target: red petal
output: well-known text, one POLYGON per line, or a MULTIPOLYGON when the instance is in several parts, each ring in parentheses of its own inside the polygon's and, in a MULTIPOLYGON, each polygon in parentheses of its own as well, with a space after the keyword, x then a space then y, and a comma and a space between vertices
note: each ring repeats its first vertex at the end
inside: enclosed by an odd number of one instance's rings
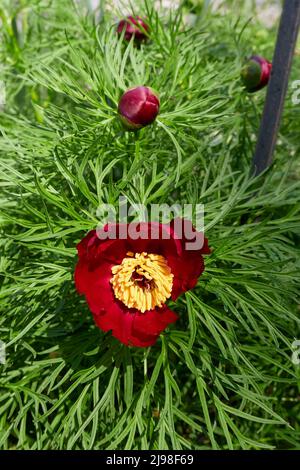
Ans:
POLYGON ((197 232, 190 221, 181 219, 176 219, 170 224, 174 232, 174 237, 177 237, 181 239, 182 249, 182 256, 178 257, 170 256, 166 258, 174 276, 172 295, 171 297, 173 301, 182 293, 195 287, 200 276, 204 270, 204 265, 203 254, 210 254, 210 250, 208 246, 208 242, 202 233, 197 232), (194 241, 198 240, 198 244, 193 244, 193 235, 195 236, 194 241), (182 233, 175 232, 179 228, 182 233), (181 223, 184 224, 180 228, 181 223), (189 248, 196 248, 194 249, 187 249, 189 248))
POLYGON ((199 278, 204 270, 204 261, 201 253, 197 252, 185 252, 184 258, 180 259, 172 257, 168 259, 168 263, 174 276, 172 292, 171 296, 172 300, 176 300, 178 296, 187 291, 195 287, 199 278))
POLYGON ((88 246, 90 242, 93 243, 96 237, 96 230, 91 230, 77 245, 78 256, 81 257, 86 256, 88 248, 88 246))
POLYGON ((129 230, 131 229, 136 232, 141 236, 137 239, 132 239, 129 232, 128 245, 130 247, 130 251, 141 253, 142 252, 161 254, 167 258, 168 255, 181 256, 182 252, 182 246, 181 241, 174 236, 174 232, 172 228, 169 224, 160 224, 156 221, 151 223, 138 223, 130 224, 129 230))
POLYGON ((132 335, 130 340, 131 344, 137 346, 141 346, 141 342, 144 346, 149 346, 155 343, 160 333, 167 328, 168 325, 175 322, 178 318, 176 314, 166 306, 164 307, 143 313, 138 312, 134 317, 132 328, 132 335))
POLYGON ((99 328, 105 331, 112 331, 112 335, 124 344, 139 347, 147 347, 155 344, 161 332, 171 323, 175 322, 178 318, 176 314, 166 307, 142 313, 134 309, 127 309, 120 301, 115 301, 107 310, 103 309, 98 314, 94 316, 95 321, 99 328))
POLYGON ((77 248, 79 259, 86 259, 90 267, 97 267, 97 264, 103 259, 110 262, 115 265, 120 264, 125 256, 128 249, 126 246, 126 240, 119 240, 114 236, 113 227, 115 227, 111 224, 108 231, 104 229, 95 231, 95 230, 90 231, 81 241, 77 246, 77 248))
POLYGON ((104 331, 112 331, 113 336, 120 340, 123 344, 141 347, 145 347, 153 345, 156 341, 160 333, 171 323, 176 321, 177 315, 165 306, 162 308, 142 313, 135 309, 129 309, 123 304, 115 298, 110 282, 112 276, 111 271, 112 265, 104 261, 94 270, 90 271, 87 262, 80 260, 75 268, 75 284, 77 289, 80 294, 84 294, 97 326, 104 331))

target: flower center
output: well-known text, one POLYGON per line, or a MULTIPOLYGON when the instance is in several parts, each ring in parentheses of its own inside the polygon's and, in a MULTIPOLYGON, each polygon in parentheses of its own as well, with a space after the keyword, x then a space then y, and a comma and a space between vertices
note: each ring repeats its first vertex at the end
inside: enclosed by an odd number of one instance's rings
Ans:
POLYGON ((143 313, 147 310, 151 310, 157 307, 161 307, 171 295, 174 274, 173 276, 166 260, 163 256, 155 254, 137 253, 128 252, 127 257, 123 259, 122 264, 112 267, 113 278, 110 281, 113 287, 115 297, 124 303, 128 308, 135 308, 139 310, 143 313))

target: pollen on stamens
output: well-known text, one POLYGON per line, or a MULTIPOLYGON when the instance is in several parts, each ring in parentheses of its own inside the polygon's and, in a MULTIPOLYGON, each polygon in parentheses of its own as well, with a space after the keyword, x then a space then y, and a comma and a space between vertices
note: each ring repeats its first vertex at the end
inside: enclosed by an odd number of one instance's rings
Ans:
POLYGON ((156 307, 162 307, 165 302, 171 295, 173 284, 173 274, 164 257, 156 254, 138 253, 127 252, 125 257, 120 265, 112 266, 112 272, 113 276, 110 281, 112 285, 115 297, 124 303, 128 308, 135 308, 139 310, 143 313, 148 310, 152 310, 156 307))

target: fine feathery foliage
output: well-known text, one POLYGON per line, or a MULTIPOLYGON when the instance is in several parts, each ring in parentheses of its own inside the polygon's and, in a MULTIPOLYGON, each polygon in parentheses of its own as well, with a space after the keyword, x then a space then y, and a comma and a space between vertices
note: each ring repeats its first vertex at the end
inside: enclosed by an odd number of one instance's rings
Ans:
MULTIPOLYGON (((227 2, 231 14, 212 13, 207 1, 187 2, 174 12, 159 12, 150 1, 134 3, 133 12, 149 19, 150 39, 138 47, 115 34, 115 23, 122 15, 103 2, 96 14, 84 8, 83 1, 59 0, 2 1, 0 6, 1 80, 6 89, 6 102, 0 113, 1 222, 1 297, 0 340, 6 343, 6 364, 0 365, 0 449, 245 449, 300 448, 300 368, 291 361, 293 339, 300 338, 298 301, 299 279, 300 192, 299 173, 299 106, 292 106, 289 93, 274 166, 260 178, 251 178, 251 161, 265 94, 246 95, 238 78, 244 58, 255 51, 272 58, 275 30, 266 30, 248 15, 239 1, 227 2), (154 347, 143 349, 126 347, 96 327, 84 299, 75 292, 73 277, 77 242, 98 223, 97 208, 104 203, 117 204, 121 195, 133 203, 205 204, 205 232, 213 253, 206 258, 206 269, 196 288, 169 305, 181 318, 164 332, 154 347), (117 102, 127 87, 149 85, 160 94, 161 111, 155 123, 137 133, 125 133, 117 117, 117 102), (186 24, 187 8, 194 8, 193 26, 186 24), (238 5, 241 17, 234 15, 238 5)), ((293 74, 299 78, 300 66, 296 56, 293 74)))

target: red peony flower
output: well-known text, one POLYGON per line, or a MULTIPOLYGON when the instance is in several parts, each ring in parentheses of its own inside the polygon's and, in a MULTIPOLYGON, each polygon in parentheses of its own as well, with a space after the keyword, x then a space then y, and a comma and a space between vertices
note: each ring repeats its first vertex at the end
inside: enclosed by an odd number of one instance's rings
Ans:
POLYGON ((176 300, 179 295, 195 286, 199 277, 204 270, 203 254, 210 254, 208 243, 203 234, 196 231, 190 222, 176 218, 170 225, 157 223, 115 224, 108 224, 100 231, 93 230, 87 234, 77 246, 79 260, 75 270, 75 281, 77 292, 84 295, 98 327, 106 332, 111 330, 114 337, 126 345, 145 347, 153 345, 162 331, 170 324, 177 320, 177 315, 167 307, 166 302, 169 298, 176 300), (196 250, 188 249, 187 243, 193 244, 192 237, 198 241, 196 250), (180 237, 180 226, 184 233, 180 237))
POLYGON ((142 18, 138 16, 134 17, 129 15, 127 18, 120 21, 117 28, 117 32, 120 34, 125 30, 124 36, 125 40, 130 41, 133 35, 136 42, 141 42, 147 38, 147 32, 149 31, 149 27, 142 18))

